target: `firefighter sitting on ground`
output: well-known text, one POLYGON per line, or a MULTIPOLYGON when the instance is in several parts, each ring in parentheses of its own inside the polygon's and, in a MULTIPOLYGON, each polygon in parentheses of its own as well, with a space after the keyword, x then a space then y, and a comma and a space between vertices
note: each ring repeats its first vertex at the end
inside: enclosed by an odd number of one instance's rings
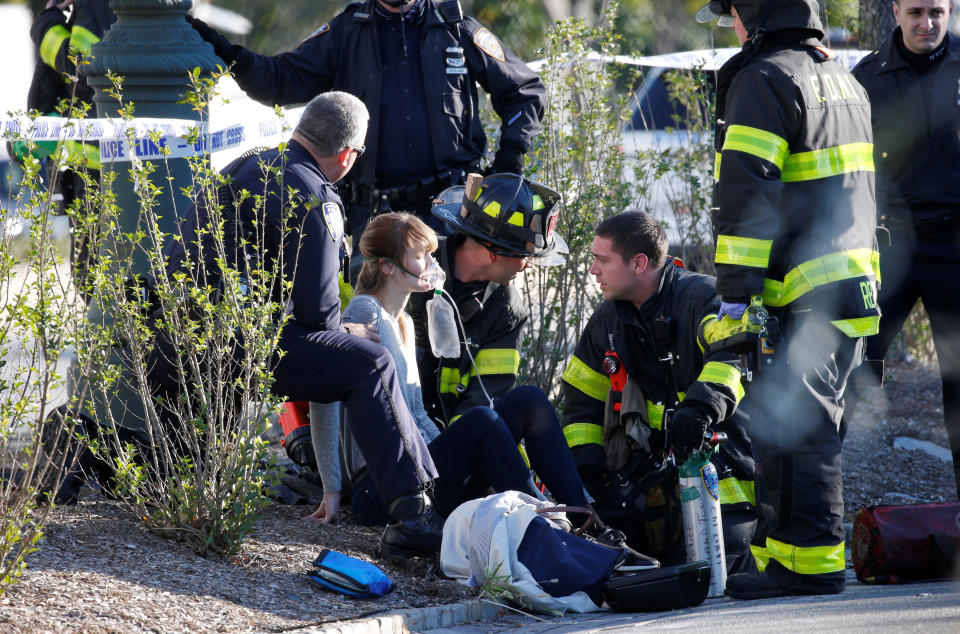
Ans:
POLYGON ((696 340, 701 322, 720 308, 713 277, 687 272, 679 261, 666 256, 668 244, 664 230, 654 218, 641 211, 628 211, 602 221, 595 232, 591 272, 597 279, 605 300, 590 317, 564 373, 563 429, 580 473, 602 521, 625 532, 629 546, 660 559, 664 564, 681 563, 684 557, 676 468, 663 461, 672 449, 678 465, 702 445, 706 428, 728 435, 711 459, 720 477, 720 496, 728 571, 732 573, 755 569, 749 546, 756 524, 753 481, 755 472, 743 415, 735 411, 744 393, 737 355, 722 353, 704 355, 696 340))

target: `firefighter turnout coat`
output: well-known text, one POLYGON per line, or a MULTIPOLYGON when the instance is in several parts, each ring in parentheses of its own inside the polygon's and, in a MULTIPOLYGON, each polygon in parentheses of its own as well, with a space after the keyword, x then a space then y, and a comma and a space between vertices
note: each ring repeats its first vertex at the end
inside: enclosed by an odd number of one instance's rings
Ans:
POLYGON ((713 430, 727 432, 729 437, 714 458, 720 478, 721 503, 725 506, 755 504, 753 485, 754 468, 747 436, 743 428, 729 421, 744 394, 740 370, 728 352, 704 356, 697 343, 697 333, 700 323, 707 315, 716 314, 719 304, 712 277, 686 271, 668 258, 658 291, 638 310, 628 301, 607 301, 601 304, 588 321, 563 374, 564 406, 562 424, 565 436, 592 496, 600 502, 606 494, 597 487, 609 485, 605 477, 601 482, 592 474, 605 469, 605 451, 603 445, 605 401, 611 389, 611 379, 604 367, 604 358, 610 350, 615 351, 629 375, 644 392, 651 435, 649 440, 652 449, 663 456, 665 414, 683 404, 695 403, 715 421, 713 430))
MULTIPOLYGON (((473 406, 489 405, 480 384, 481 380, 491 398, 495 399, 505 394, 515 386, 520 362, 520 336, 529 316, 518 291, 511 285, 482 281, 462 283, 455 279, 454 254, 464 238, 462 234, 441 239, 436 258, 446 275, 445 289, 454 299, 460 313, 467 342, 461 344, 461 356, 455 359, 434 357, 430 347, 425 303, 434 295, 430 293, 412 294, 407 310, 414 320, 418 361, 424 404, 431 418, 448 425, 473 406), (477 364, 474 369, 467 348, 477 364)), ((445 296, 437 300, 447 301, 445 296)))

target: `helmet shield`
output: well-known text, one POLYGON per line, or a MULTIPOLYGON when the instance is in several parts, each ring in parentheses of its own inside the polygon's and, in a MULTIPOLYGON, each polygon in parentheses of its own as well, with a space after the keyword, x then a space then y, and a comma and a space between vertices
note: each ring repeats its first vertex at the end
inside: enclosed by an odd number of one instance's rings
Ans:
POLYGON ((532 257, 535 264, 548 266, 563 263, 562 255, 569 251, 565 242, 555 231, 559 215, 561 198, 557 191, 522 176, 511 174, 495 174, 484 178, 472 200, 464 199, 464 186, 450 188, 440 193, 433 202, 432 212, 434 216, 451 224, 459 231, 485 244, 495 253, 509 257, 532 257))
POLYGON ((706 23, 718 18, 717 26, 726 27, 732 27, 733 23, 733 19, 730 11, 731 5, 731 0, 711 0, 708 4, 702 7, 697 13, 695 17, 696 21, 700 23, 706 23))

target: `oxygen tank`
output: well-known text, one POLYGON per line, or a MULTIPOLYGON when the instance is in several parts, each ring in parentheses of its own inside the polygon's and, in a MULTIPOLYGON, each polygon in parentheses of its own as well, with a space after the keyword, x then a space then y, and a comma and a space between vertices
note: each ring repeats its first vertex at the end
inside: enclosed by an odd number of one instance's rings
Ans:
POLYGON ((719 483, 716 469, 710 462, 711 450, 692 452, 690 458, 679 468, 679 483, 686 556, 687 562, 707 561, 710 565, 711 577, 708 597, 723 597, 727 575, 719 497, 719 483))

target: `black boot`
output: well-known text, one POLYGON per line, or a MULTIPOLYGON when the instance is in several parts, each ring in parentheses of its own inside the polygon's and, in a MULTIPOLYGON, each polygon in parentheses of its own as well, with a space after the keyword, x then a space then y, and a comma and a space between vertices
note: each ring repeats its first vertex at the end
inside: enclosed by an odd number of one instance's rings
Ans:
POLYGON ((744 600, 760 599, 787 596, 837 594, 844 591, 844 583, 840 583, 817 585, 797 585, 793 587, 789 587, 782 585, 765 572, 751 572, 731 575, 727 579, 725 594, 732 598, 744 600))
POLYGON ((387 525, 381 540, 381 555, 385 557, 396 557, 431 556, 441 551, 443 521, 433 508, 429 495, 425 491, 413 494, 399 497, 388 503, 388 513, 394 521, 387 525))
POLYGON ((621 551, 621 556, 617 561, 614 567, 615 573, 624 574, 630 572, 655 569, 660 567, 660 562, 656 559, 643 554, 631 548, 627 543, 624 533, 611 527, 602 525, 594 540, 598 543, 621 551))

